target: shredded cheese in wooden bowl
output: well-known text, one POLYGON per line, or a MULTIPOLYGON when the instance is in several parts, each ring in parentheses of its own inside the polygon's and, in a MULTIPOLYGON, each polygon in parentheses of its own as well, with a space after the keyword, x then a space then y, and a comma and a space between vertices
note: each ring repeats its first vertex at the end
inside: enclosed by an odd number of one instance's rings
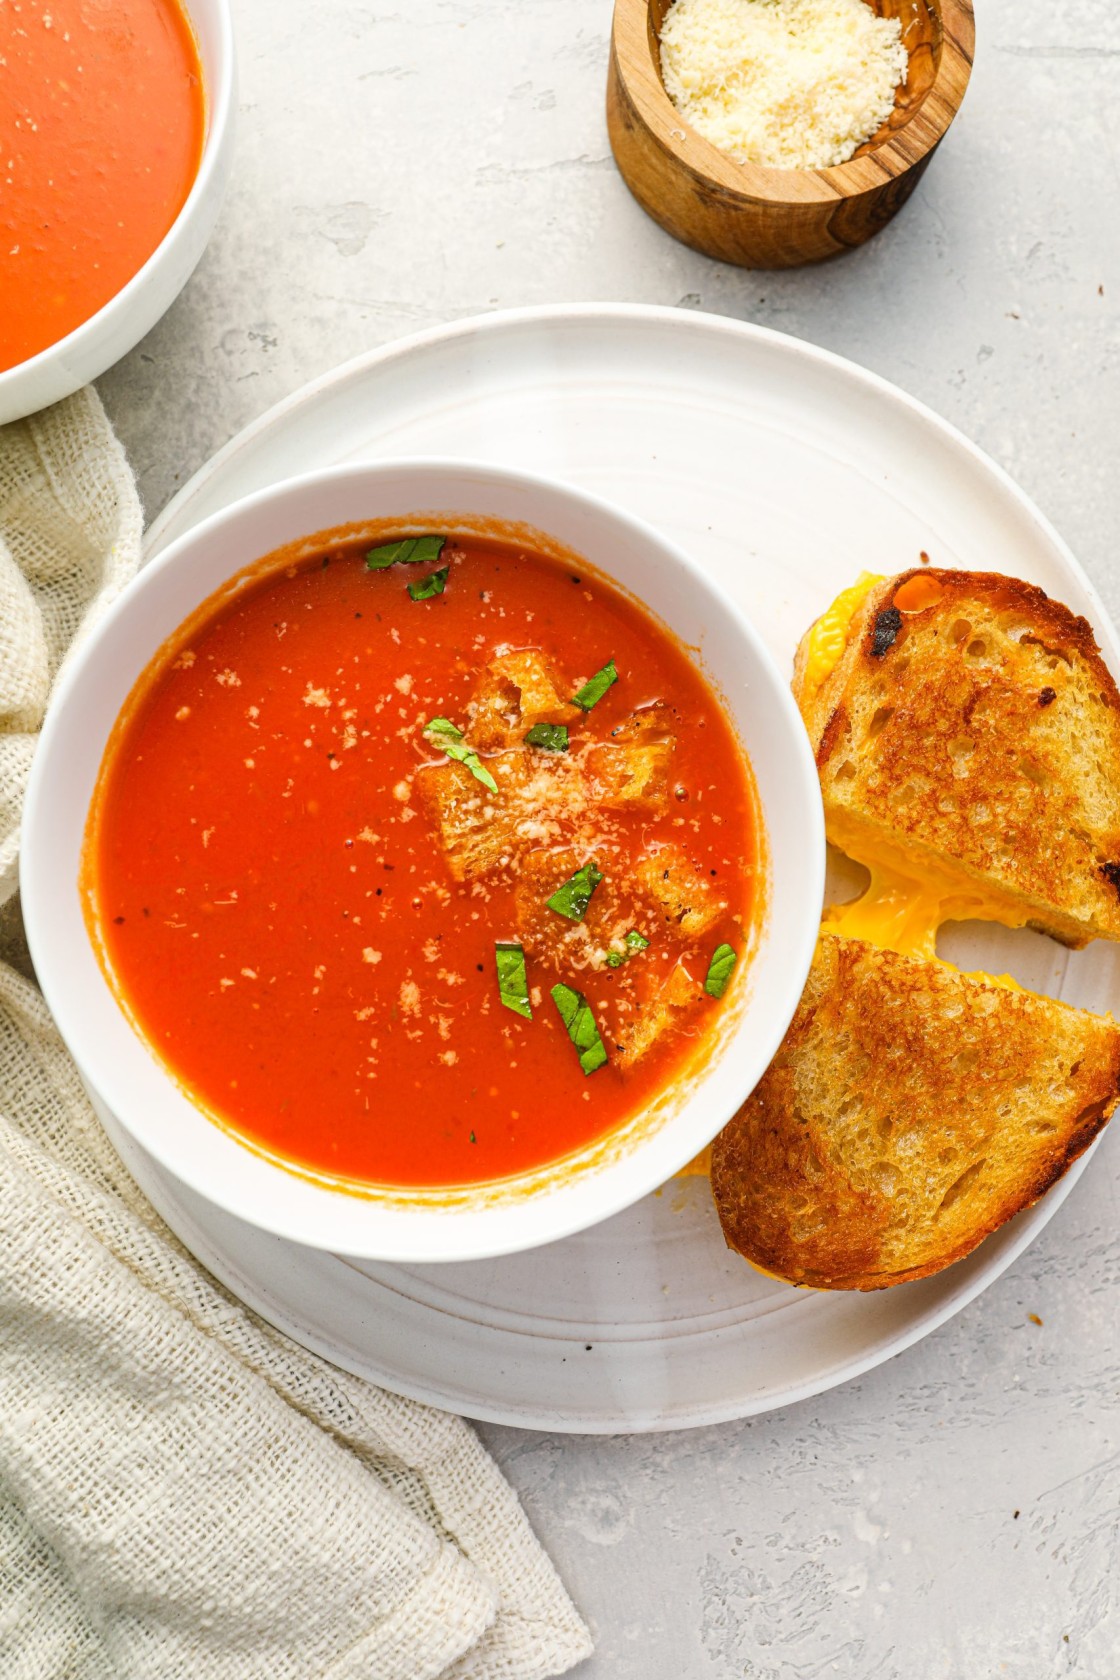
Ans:
POLYGON ((660 34, 662 78, 671 100, 691 127, 738 162, 781 168, 822 168, 844 163, 890 116, 898 86, 906 79, 908 59, 898 18, 882 18, 863 0, 676 0, 666 13, 660 34))

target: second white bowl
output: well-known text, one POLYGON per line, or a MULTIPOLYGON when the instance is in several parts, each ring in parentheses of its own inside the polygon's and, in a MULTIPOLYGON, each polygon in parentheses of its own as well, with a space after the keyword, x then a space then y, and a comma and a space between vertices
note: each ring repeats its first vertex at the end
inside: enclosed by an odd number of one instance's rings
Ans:
POLYGON ((96 313, 56 343, 8 370, 0 371, 0 424, 22 418, 65 398, 119 361, 152 329, 178 296, 202 255, 218 216, 231 168, 236 85, 234 47, 229 0, 186 0, 186 8, 198 45, 204 80, 206 129, 199 169, 184 205, 158 247, 128 283, 96 313))

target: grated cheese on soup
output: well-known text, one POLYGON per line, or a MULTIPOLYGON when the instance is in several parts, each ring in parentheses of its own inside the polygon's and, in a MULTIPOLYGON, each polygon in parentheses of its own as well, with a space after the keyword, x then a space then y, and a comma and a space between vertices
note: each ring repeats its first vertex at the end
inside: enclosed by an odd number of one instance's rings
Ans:
POLYGON ((889 117, 898 85, 905 79, 908 62, 898 18, 880 18, 864 0, 676 0, 666 14, 660 34, 662 74, 667 92, 684 119, 701 135, 737 161, 779 168, 822 168, 845 162, 889 117))

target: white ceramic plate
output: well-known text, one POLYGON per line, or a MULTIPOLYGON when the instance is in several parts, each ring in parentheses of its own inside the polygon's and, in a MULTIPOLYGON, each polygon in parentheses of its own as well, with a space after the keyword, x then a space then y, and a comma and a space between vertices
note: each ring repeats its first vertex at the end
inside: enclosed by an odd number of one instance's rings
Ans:
MULTIPOLYGON (((711 316, 645 307, 585 307, 500 313, 406 340, 330 374, 272 411, 219 454, 173 501, 149 534, 149 554, 230 501, 289 474, 339 462, 444 453, 550 473, 611 498, 674 537, 743 602, 779 660, 788 665, 804 624, 862 569, 893 572, 918 561, 1004 571, 1035 581, 1091 619, 1113 670, 1120 670, 1120 649, 1097 595, 1059 538, 1004 474, 943 422, 881 380, 801 342, 711 316)), ((110 1124, 111 1135, 154 1203, 197 1256, 266 1318, 334 1361, 393 1389, 483 1419, 557 1430, 624 1431, 679 1427, 743 1416, 809 1396, 870 1368, 934 1329, 998 1276, 1054 1213, 1080 1172, 1079 1166, 1038 1205, 942 1276, 866 1297, 797 1291, 761 1277, 725 1250, 704 1181, 678 1182, 588 1233, 509 1259, 450 1266, 389 1266, 309 1252, 240 1224, 168 1179, 110 1124)), ((973 966, 1011 968, 1024 983, 1094 1009, 1106 1009, 1120 993, 1120 949, 1101 945, 1073 954, 1036 935, 975 927, 955 930, 947 952, 973 966)))

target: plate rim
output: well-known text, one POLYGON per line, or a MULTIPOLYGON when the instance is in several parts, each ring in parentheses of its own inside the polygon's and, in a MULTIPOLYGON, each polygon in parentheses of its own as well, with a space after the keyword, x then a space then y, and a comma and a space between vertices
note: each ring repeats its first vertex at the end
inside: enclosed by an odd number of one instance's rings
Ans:
MULTIPOLYGON (((422 353, 473 338, 499 337, 512 330, 616 323, 650 328, 669 327, 759 344, 802 363, 831 372, 859 386, 876 402, 901 410, 965 456, 1018 504, 1031 526, 1081 588, 1093 612, 1093 629, 1120 666, 1120 638, 1095 584, 1049 518, 1004 467, 949 420, 883 376, 838 353, 776 329, 706 311, 655 303, 540 304, 475 313, 432 325, 357 354, 294 389, 237 432, 193 473, 146 527, 142 565, 204 515, 191 515, 191 505, 208 483, 290 418, 346 387, 374 379, 381 370, 422 353)), ((165 1218, 169 1201, 189 1225, 208 1268, 256 1313, 333 1364, 415 1400, 492 1424, 564 1434, 645 1434, 725 1423, 795 1405, 862 1376, 936 1331, 999 1279, 1062 1207, 1099 1146, 1099 1138, 1044 1197, 1017 1217, 1020 1228, 992 1258, 901 1329, 892 1329, 870 1350, 781 1391, 705 1406, 688 1403, 687 1414, 617 1415, 588 1420, 547 1414, 520 1402, 464 1404, 463 1398, 423 1383, 378 1373, 343 1355, 270 1294, 233 1263, 229 1264, 176 1198, 174 1185, 150 1195, 151 1174, 142 1170, 145 1190, 165 1218)), ((132 1171, 132 1147, 124 1153, 113 1128, 113 1142, 132 1171)), ((346 1265, 344 1259, 322 1251, 324 1266, 346 1265)), ((144 1167, 160 1170, 137 1145, 144 1167)))
MULTIPOLYGON (((178 1195, 178 1187, 166 1183, 162 1170, 99 1104, 99 1118, 111 1142, 153 1206, 191 1253, 246 1307, 309 1350, 352 1375, 419 1403, 492 1425, 563 1435, 650 1435, 709 1427, 759 1416, 805 1402, 862 1377, 940 1329, 995 1282, 1016 1261, 1064 1203, 1102 1141, 1103 1133, 1047 1195, 1053 1198, 1045 1218, 1031 1219, 1040 1202, 1020 1216, 1022 1227, 992 1267, 980 1267, 932 1310, 917 1316, 904 1332, 892 1332, 889 1349, 882 1345, 816 1378, 791 1386, 778 1397, 768 1393, 744 1400, 700 1407, 692 1404, 683 1416, 667 1413, 574 1419, 517 1402, 466 1404, 449 1389, 375 1373, 373 1366, 348 1357, 224 1253, 198 1225, 178 1195)), ((322 1251, 306 1251, 326 1272, 347 1264, 345 1258, 322 1251)))
POLYGON ((294 389, 245 426, 208 458, 150 521, 143 535, 143 565, 173 538, 167 534, 199 489, 274 426, 337 386, 342 386, 414 353, 462 338, 499 334, 508 328, 600 320, 681 326, 684 322, 697 323, 704 330, 769 345, 862 383, 868 391, 906 409, 916 419, 931 426, 996 477, 1059 552, 1085 590, 1100 618, 1093 628, 1104 627, 1112 641, 1114 654, 1120 660, 1120 639, 1094 583, 1052 522, 1004 467, 951 422, 887 378, 834 351, 773 328, 707 311, 632 302, 543 304, 485 311, 431 326, 359 353, 294 389))

